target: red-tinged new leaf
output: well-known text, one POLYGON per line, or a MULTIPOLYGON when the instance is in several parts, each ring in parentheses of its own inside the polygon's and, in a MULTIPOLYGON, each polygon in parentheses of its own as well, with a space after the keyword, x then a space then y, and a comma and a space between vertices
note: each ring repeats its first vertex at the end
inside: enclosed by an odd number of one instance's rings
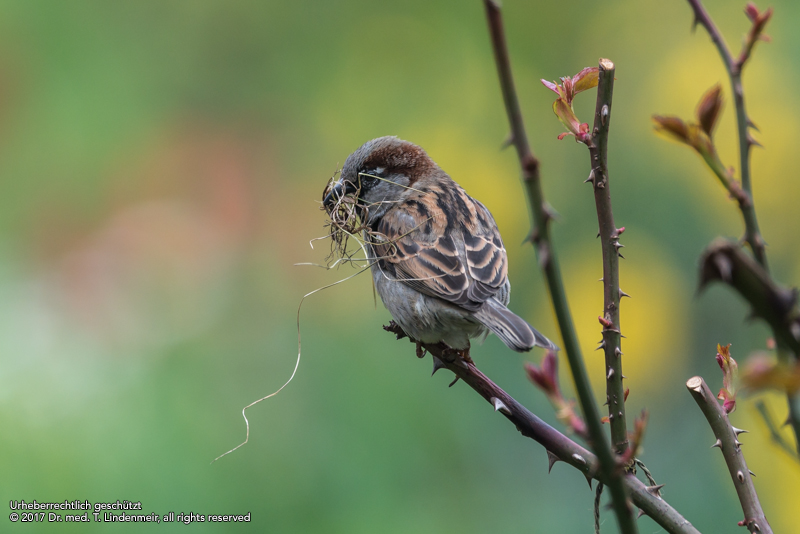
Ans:
POLYGON ((656 130, 667 134, 674 139, 680 142, 691 145, 689 126, 680 118, 673 116, 664 116, 654 115, 652 118, 656 125, 656 130))
POLYGON ((724 387, 731 391, 735 391, 735 382, 738 376, 738 364, 732 357, 730 353, 730 344, 724 347, 718 344, 717 361, 723 372, 723 381, 724 387))
POLYGON ((749 20, 754 21, 758 18, 760 14, 758 9, 756 5, 752 2, 748 2, 744 9, 745 13, 749 20))
POLYGON ((597 86, 599 81, 599 67, 586 67, 573 77, 573 96, 579 93, 597 86))
POLYGON ((717 349, 716 360, 723 373, 723 386, 718 395, 718 399, 723 400, 723 406, 727 413, 735 411, 738 374, 738 363, 731 357, 730 350, 730 344, 723 346, 718 344, 717 349))
POLYGON ((558 374, 557 357, 554 351, 547 351, 543 359, 541 367, 531 363, 526 363, 525 368, 529 378, 532 382, 545 392, 546 395, 552 399, 562 397, 558 385, 558 374))
POLYGON ((800 391, 800 363, 791 366, 776 361, 766 354, 758 354, 748 359, 742 374, 742 385, 749 390, 756 391, 767 389, 774 389, 791 394, 800 391))
POLYGON ((717 398, 723 401, 723 409, 729 414, 735 411, 736 405, 736 400, 735 395, 731 394, 732 393, 723 387, 719 392, 717 398))
POLYGON ((577 136, 580 132, 580 122, 575 115, 571 107, 563 99, 559 98, 553 103, 553 111, 562 123, 568 130, 571 134, 577 136))
POLYGON ((722 89, 720 85, 716 84, 704 94, 699 103, 696 112, 699 123, 702 129, 710 138, 716 125, 722 105, 723 101, 721 93, 722 89))
POLYGON ((634 420, 634 431, 628 435, 629 445, 628 449, 619 458, 619 462, 623 465, 627 465, 639 454, 644 437, 644 434, 647 426, 648 414, 647 410, 642 410, 641 415, 634 420))
POLYGON ((565 95, 563 95, 561 87, 557 84, 553 82, 548 81, 544 79, 541 79, 542 84, 549 89, 556 93, 559 97, 563 97, 565 95))

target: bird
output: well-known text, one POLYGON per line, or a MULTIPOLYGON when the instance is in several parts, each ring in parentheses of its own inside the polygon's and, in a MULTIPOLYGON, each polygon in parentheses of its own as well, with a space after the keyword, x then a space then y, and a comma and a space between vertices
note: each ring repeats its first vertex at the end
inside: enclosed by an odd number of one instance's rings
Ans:
POLYGON ((508 348, 518 352, 528 352, 535 346, 558 351, 557 346, 507 307, 510 297, 507 254, 494 218, 482 203, 468 195, 464 189, 433 161, 423 148, 392 135, 369 140, 347 157, 337 181, 324 192, 323 206, 329 211, 346 196, 355 197, 364 231, 364 242, 376 291, 397 325, 417 343, 445 344, 469 361, 470 340, 476 338, 482 341, 490 331, 499 337, 508 348))

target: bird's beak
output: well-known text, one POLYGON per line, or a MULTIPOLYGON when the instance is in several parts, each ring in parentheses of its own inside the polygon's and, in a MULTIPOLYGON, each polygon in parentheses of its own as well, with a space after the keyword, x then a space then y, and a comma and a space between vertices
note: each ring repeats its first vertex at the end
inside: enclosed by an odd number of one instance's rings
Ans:
POLYGON ((323 200, 324 208, 329 209, 334 204, 346 195, 356 192, 358 189, 353 183, 347 180, 340 180, 334 184, 334 185, 323 200))

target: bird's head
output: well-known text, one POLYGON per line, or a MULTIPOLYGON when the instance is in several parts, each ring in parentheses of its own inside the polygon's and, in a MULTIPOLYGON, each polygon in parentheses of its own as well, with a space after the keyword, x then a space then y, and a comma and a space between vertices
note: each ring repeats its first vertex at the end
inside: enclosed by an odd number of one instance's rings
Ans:
POLYGON ((344 163, 339 180, 328 190, 323 201, 326 208, 332 207, 341 197, 348 195, 357 195, 359 201, 367 211, 367 219, 372 220, 380 216, 396 202, 416 189, 415 185, 437 171, 438 167, 421 147, 393 136, 385 136, 368 141, 349 156, 344 163))

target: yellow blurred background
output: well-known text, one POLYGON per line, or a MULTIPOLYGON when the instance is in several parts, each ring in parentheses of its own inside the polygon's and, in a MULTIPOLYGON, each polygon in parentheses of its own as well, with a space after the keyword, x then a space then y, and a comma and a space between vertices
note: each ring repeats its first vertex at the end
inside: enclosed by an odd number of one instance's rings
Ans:
MULTIPOLYGON (((533 251, 527 244, 528 217, 514 152, 499 150, 508 130, 481 2, 239 1, 198 0, 101 2, 0 2, 0 413, 3 499, 141 501, 145 512, 252 513, 249 525, 158 525, 161 530, 292 532, 586 532, 591 529, 593 496, 581 475, 560 463, 548 476, 545 450, 525 438, 462 383, 448 390, 446 372, 429 378, 431 360, 417 361, 412 346, 381 331, 389 319, 365 275, 308 297, 301 310, 302 358, 296 378, 280 395, 249 409, 250 443, 209 466, 211 460, 245 439, 241 407, 279 388, 291 374, 297 353, 296 313, 302 295, 355 273, 348 265, 333 271, 293 264, 325 261, 327 243, 308 244, 324 233, 319 202, 324 184, 350 153, 368 139, 391 134, 417 143, 495 215, 509 251, 513 309, 554 339, 560 340, 533 251)), ((704 90, 721 81, 727 98, 717 139, 724 162, 738 166, 729 86, 715 49, 701 28, 693 34, 687 2, 506 1, 503 8, 514 71, 532 147, 541 160, 546 197, 560 215, 553 234, 597 398, 602 402, 602 357, 596 347, 602 301, 600 252, 585 147, 555 137, 562 131, 540 78, 554 80, 608 57, 617 65, 609 158, 616 223, 626 227, 620 286, 634 297, 621 307, 629 413, 651 412, 642 456, 672 505, 703 532, 733 531, 743 514, 710 430, 684 387, 685 379, 701 373, 713 389, 722 383, 714 358, 716 343, 728 344, 739 361, 766 344, 765 325, 745 322, 747 310, 737 296, 720 286, 696 296, 698 256, 715 235, 739 237, 743 229, 738 211, 696 155, 652 133, 651 114, 691 115, 704 90)), ((789 286, 800 283, 797 158, 792 124, 800 116, 798 2, 775 0, 770 44, 759 44, 744 74, 747 102, 764 148, 753 151, 754 196, 774 275, 789 286)), ((795 532, 800 465, 772 444, 751 399, 741 400, 732 422, 751 431, 742 440, 766 512, 776 532, 795 532)), ((539 361, 541 353, 518 356, 493 337, 472 350, 478 366, 520 401, 557 426, 551 407, 524 377, 523 361, 539 361)), ((741 1, 707 0, 707 7, 736 51, 748 26, 741 1)), ((13 524, 5 518, 0 531, 130 531, 130 525, 13 524)), ((590 122, 595 102, 589 92, 576 101, 577 116, 590 122)), ((778 422, 786 416, 785 398, 763 394, 778 422)), ((642 533, 660 531, 649 518, 641 518, 642 533)), ((562 360, 562 383, 570 395, 569 374, 562 360)), ((605 529, 614 530, 613 516, 604 513, 605 529)))

